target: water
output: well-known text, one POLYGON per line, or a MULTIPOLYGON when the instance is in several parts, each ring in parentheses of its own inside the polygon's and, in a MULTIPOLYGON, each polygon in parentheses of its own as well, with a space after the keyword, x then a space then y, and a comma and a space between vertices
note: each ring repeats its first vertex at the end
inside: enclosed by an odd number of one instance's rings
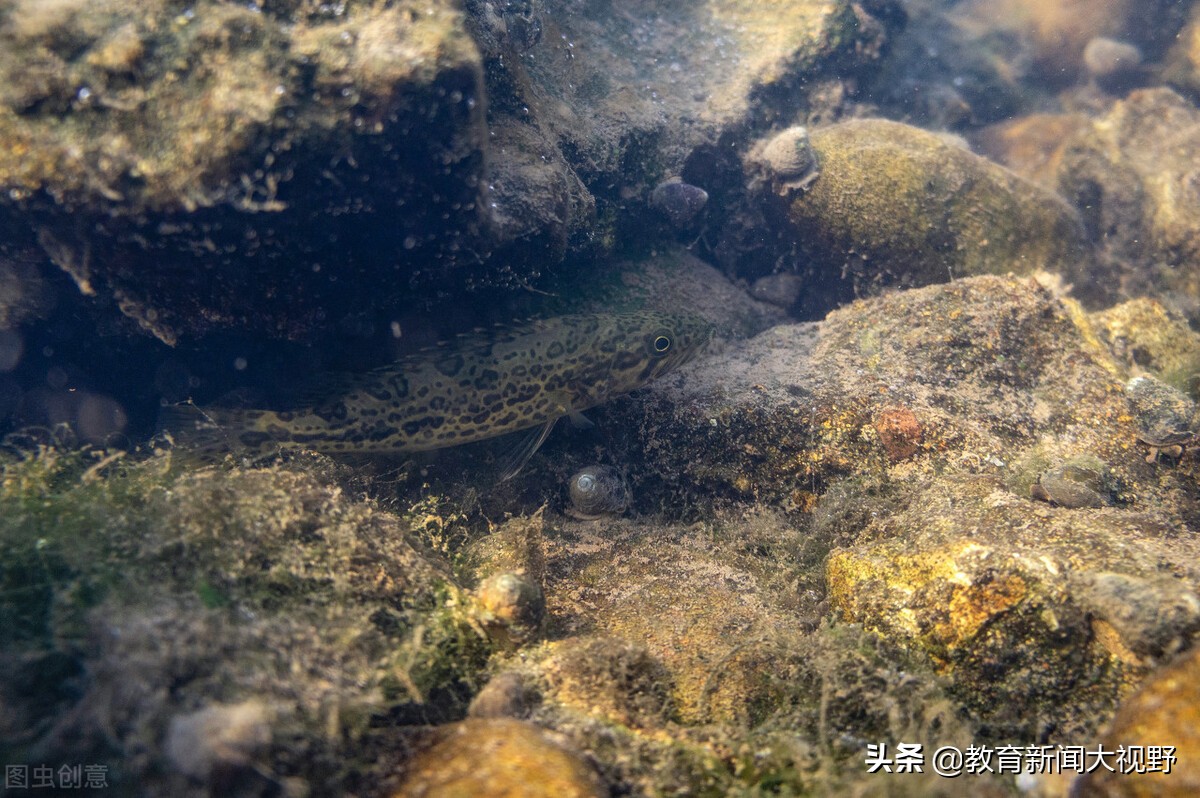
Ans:
MULTIPOLYGON (((0 1, 0 528, 0 750, 9 792, 92 789, 131 795, 541 794, 823 794, 871 790, 944 791, 956 766, 974 791, 1101 791, 1174 767, 1164 786, 1194 777, 1198 699, 1188 682, 1200 616, 1195 477, 1200 235, 1200 5, 1182 0, 1131 2, 598 2, 166 2, 0 1), (196 410, 234 439, 233 418, 302 419, 372 411, 356 428, 386 439, 389 413, 344 391, 401 370, 441 398, 479 394, 476 427, 536 401, 557 425, 461 446, 327 454, 266 427, 250 431, 272 445, 205 451, 165 418, 196 410), (677 343, 672 329, 549 345, 492 379, 503 341, 574 318, 645 318, 644 311, 683 314, 714 333, 699 353, 668 373, 649 364, 677 343), (601 474, 608 495, 571 500, 577 474, 601 474), (645 377, 613 387, 635 352, 646 355, 645 377)), ((447 423, 429 399, 420 423, 447 423)))

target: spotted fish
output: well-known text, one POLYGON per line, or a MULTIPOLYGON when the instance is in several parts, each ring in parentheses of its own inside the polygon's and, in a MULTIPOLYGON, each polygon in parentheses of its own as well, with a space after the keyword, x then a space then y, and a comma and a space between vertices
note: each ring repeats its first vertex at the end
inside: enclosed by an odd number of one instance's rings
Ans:
POLYGON ((289 411, 237 409, 183 405, 166 408, 160 423, 180 445, 209 454, 231 450, 255 457, 287 449, 309 449, 329 453, 402 453, 440 449, 528 429, 530 437, 511 459, 503 478, 514 475, 542 443, 558 419, 570 416, 641 387, 690 360, 711 335, 710 326, 695 317, 654 311, 562 316, 515 328, 505 333, 464 338, 367 373, 326 379, 325 394, 309 405, 289 411))

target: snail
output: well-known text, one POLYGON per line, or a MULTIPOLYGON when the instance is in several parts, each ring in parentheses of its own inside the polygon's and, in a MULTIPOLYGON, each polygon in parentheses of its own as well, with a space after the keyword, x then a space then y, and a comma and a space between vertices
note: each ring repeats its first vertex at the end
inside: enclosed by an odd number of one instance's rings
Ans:
POLYGON ((630 493, 628 485, 622 474, 610 466, 598 465, 590 465, 580 470, 571 477, 569 484, 569 494, 571 505, 567 513, 582 519, 595 519, 607 515, 621 515, 630 505, 630 493))
POLYGON ((708 193, 701 188, 684 182, 678 177, 673 177, 659 184, 650 194, 649 205, 660 212, 677 228, 686 228, 704 208, 708 199, 708 193))

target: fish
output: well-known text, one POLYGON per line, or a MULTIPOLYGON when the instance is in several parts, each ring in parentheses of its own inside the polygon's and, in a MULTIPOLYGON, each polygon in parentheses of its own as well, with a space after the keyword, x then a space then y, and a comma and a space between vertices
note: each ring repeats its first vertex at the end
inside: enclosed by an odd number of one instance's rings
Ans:
POLYGON ((231 451, 254 459, 287 450, 307 449, 329 454, 396 454, 437 450, 530 429, 529 437, 512 452, 501 479, 512 478, 534 454, 559 419, 580 417, 583 411, 640 388, 690 361, 712 337, 712 328, 704 320, 687 314, 647 310, 627 312, 566 315, 515 326, 503 331, 469 335, 365 373, 332 375, 319 379, 296 408, 285 410, 250 409, 182 404, 163 408, 159 426, 180 447, 209 456, 231 451))

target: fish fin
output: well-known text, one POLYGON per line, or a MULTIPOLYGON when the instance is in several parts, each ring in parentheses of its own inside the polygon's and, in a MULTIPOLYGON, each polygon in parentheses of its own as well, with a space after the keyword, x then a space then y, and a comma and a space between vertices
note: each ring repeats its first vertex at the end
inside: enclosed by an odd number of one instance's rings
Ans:
POLYGON ((590 429, 595 427, 595 423, 589 420, 582 412, 574 411, 567 415, 573 428, 580 430, 590 429))
POLYGON ((245 451, 248 447, 238 439, 238 433, 252 429, 257 419, 262 415, 262 411, 231 408, 201 407, 190 401, 163 407, 160 411, 157 426, 157 435, 169 438, 176 449, 186 451, 188 455, 204 462, 216 462, 225 454, 245 451))
POLYGON ((498 481, 503 482, 516 476, 541 446, 559 419, 553 418, 541 426, 528 431, 516 446, 509 453, 505 459, 503 469, 498 481))

